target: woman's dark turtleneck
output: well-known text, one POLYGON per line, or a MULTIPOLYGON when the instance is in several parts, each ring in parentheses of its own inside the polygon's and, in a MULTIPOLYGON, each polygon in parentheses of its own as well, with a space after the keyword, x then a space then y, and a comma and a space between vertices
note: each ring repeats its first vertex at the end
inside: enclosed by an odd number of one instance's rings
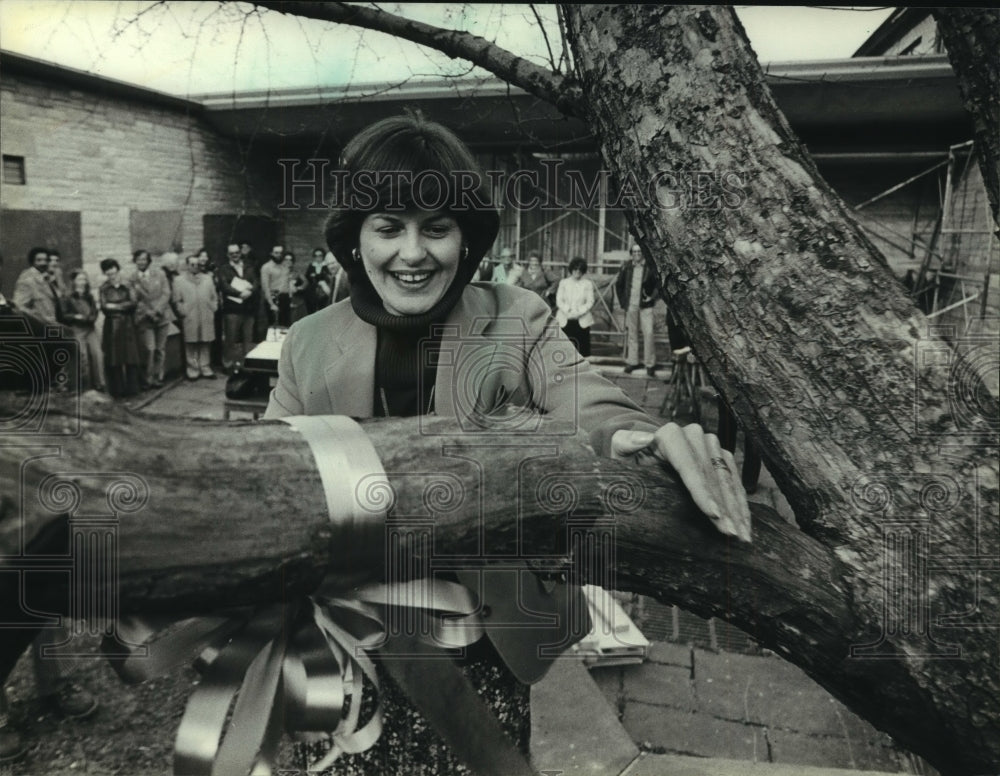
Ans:
POLYGON ((440 331, 433 325, 443 323, 462 295, 475 270, 477 263, 467 260, 461 262, 455 278, 440 300, 424 313, 410 316, 399 316, 388 313, 365 272, 362 262, 358 261, 348 266, 351 303, 356 315, 377 328, 377 347, 375 365, 374 416, 409 417, 433 411, 433 393, 440 342, 440 331))

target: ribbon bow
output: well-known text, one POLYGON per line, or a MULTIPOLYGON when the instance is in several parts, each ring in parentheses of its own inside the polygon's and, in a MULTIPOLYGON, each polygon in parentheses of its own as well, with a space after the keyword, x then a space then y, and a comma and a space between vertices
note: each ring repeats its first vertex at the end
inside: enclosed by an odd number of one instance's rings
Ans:
MULTIPOLYGON (((394 633, 404 645, 443 648, 467 647, 484 633, 477 596, 461 584, 428 578, 345 589, 330 577, 315 594, 301 601, 184 620, 135 618, 119 621, 118 634, 129 648, 115 659, 106 640, 106 652, 125 681, 143 681, 194 659, 204 677, 190 697, 175 740, 174 773, 189 776, 269 776, 283 729, 305 741, 330 737, 332 750, 308 770, 323 770, 342 753, 358 753, 374 745, 382 731, 378 678, 368 651, 378 648, 391 655, 394 633), (371 719, 358 728, 365 676, 376 691, 376 707, 371 719)), ((378 496, 388 491, 388 481, 375 449, 358 424, 343 416, 284 417, 311 447, 322 483, 331 523, 355 535, 383 523, 388 505, 378 496)), ((503 759, 509 746, 498 732, 489 756, 503 759)), ((464 712, 472 719, 478 707, 468 704, 464 712)))
POLYGON ((359 753, 373 746, 382 732, 382 710, 377 698, 380 685, 369 651, 393 643, 389 618, 398 613, 422 634, 421 641, 442 648, 460 648, 477 641, 483 633, 476 597, 464 586, 444 580, 420 579, 402 583, 374 584, 348 590, 322 589, 304 601, 235 612, 227 616, 196 617, 180 621, 133 617, 119 620, 118 635, 132 647, 124 656, 111 656, 112 664, 124 680, 135 683, 159 676, 193 659, 203 678, 188 700, 175 743, 174 773, 186 776, 262 776, 271 772, 283 730, 300 740, 332 739, 332 749, 308 770, 324 770, 341 754, 359 753), (359 728, 364 677, 376 690, 376 707, 370 719, 359 728))

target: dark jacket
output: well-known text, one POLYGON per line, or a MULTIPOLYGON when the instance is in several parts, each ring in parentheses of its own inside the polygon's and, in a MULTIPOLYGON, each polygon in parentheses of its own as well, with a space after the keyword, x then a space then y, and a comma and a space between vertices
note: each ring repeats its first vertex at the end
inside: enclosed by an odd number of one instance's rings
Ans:
POLYGON ((239 291, 232 286, 234 279, 240 277, 230 262, 223 263, 216 271, 217 286, 222 300, 222 314, 238 314, 254 316, 257 311, 260 298, 260 281, 256 269, 244 258, 243 267, 243 279, 252 284, 253 288, 251 295, 245 300, 239 301, 239 291))
MULTIPOLYGON (((652 308, 661 295, 657 272, 652 264, 647 261, 644 265, 643 277, 640 295, 640 309, 652 308)), ((635 263, 628 261, 621 269, 615 282, 615 287, 618 300, 622 309, 627 309, 629 305, 629 299, 635 263)))
POLYGON ((93 329, 97 316, 97 304, 89 291, 83 296, 78 295, 74 292, 61 300, 62 316, 64 323, 70 326, 83 329, 93 329))
POLYGON ((305 279, 305 287, 302 293, 308 307, 312 311, 325 307, 331 300, 332 282, 326 269, 327 265, 323 264, 317 266, 313 261, 307 265, 304 275, 305 279), (320 284, 322 280, 326 288, 320 284))

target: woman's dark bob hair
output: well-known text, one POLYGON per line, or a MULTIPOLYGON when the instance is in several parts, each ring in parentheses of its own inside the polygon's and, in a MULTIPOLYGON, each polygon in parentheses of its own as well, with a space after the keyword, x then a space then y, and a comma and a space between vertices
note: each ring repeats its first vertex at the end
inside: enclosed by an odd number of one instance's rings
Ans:
POLYGON ((112 258, 106 258, 100 262, 100 269, 102 273, 112 268, 120 270, 120 265, 118 261, 112 258))
POLYGON ((570 275, 579 268, 582 274, 586 274, 588 269, 587 261, 582 257, 576 256, 568 263, 568 272, 570 275))
POLYGON ((401 211, 412 209, 440 210, 450 214, 458 223, 469 254, 463 259, 466 266, 476 268, 495 240, 499 229, 499 215, 493 204, 488 180, 464 143, 446 127, 418 116, 407 115, 384 119, 362 130, 344 148, 340 166, 344 172, 336 205, 327 222, 325 236, 330 249, 341 264, 350 269, 352 253, 358 246, 361 223, 370 213, 401 211))

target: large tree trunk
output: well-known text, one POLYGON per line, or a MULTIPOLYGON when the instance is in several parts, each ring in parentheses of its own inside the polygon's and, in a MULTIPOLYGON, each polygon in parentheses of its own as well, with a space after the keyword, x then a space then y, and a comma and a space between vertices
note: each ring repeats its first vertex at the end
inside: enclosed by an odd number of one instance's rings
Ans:
POLYGON ((933 13, 957 78, 964 103, 973 120, 974 138, 981 171, 992 208, 994 220, 1000 226, 1000 10, 993 8, 938 7, 933 13))
MULTIPOLYGON (((996 398, 983 394, 978 376, 997 363, 990 344, 959 359, 949 344, 927 337, 927 326, 845 208, 819 176, 775 105, 741 28, 729 9, 646 6, 566 7, 565 12, 578 79, 551 78, 459 35, 426 43, 469 57, 572 113, 587 117, 601 140, 606 167, 642 191, 658 180, 664 208, 626 201, 633 230, 661 271, 671 304, 688 327, 698 355, 755 440, 796 513, 802 534, 758 518, 754 548, 732 548, 750 591, 757 572, 769 586, 732 607, 733 619, 806 670, 856 711, 950 774, 991 773, 1000 768, 1000 680, 998 676, 998 468, 990 446, 997 443, 996 398), (761 565, 741 565, 750 553, 761 565), (788 600, 804 590, 806 600, 788 600)), ((721 612, 740 585, 726 584, 694 535, 673 536, 674 520, 631 533, 632 516, 619 521, 618 583, 703 612, 721 612), (683 559, 667 558, 654 547, 685 547, 683 559)), ((289 466, 290 492, 248 485, 271 510, 297 489, 297 477, 307 477, 306 452, 280 439, 276 457, 253 462, 253 472, 268 472, 268 463, 289 466)), ((214 566, 213 581, 260 545, 244 545, 223 520, 214 534, 227 562, 214 566)), ((293 542, 279 554, 305 585, 328 558, 300 553, 293 542)), ((276 589, 272 558, 258 560, 254 583, 228 583, 236 592, 247 584, 255 597, 276 589)), ((304 3, 310 15, 350 22, 352 5, 304 3)), ((145 466, 154 472, 165 457, 147 449, 126 471, 145 466)), ((375 12, 363 20, 366 27, 399 31, 375 12)), ((324 529, 307 521, 299 534, 325 542, 324 529)), ((190 447, 199 434, 185 429, 175 442, 190 447)), ((214 501, 220 516, 234 514, 232 501, 214 501)), ((180 477, 191 477, 214 460, 214 454, 180 477)), ((194 606, 193 587, 176 600, 194 606)), ((116 448, 92 447, 100 461, 116 448)), ((418 41, 423 34, 409 25, 405 33, 418 41)), ((297 3, 277 6, 294 14, 297 3)))
POLYGON ((851 647, 824 667, 807 666, 811 673, 855 710, 948 773, 985 773, 1000 764, 998 646, 993 628, 1000 603, 996 574, 997 463, 985 445, 996 441, 995 398, 977 404, 976 365, 955 372, 953 352, 943 342, 927 339, 926 323, 838 197, 822 179, 775 104, 739 23, 730 9, 648 6, 565 6, 570 40, 591 123, 599 136, 604 161, 621 185, 644 194, 657 182, 652 203, 635 202, 627 211, 632 230, 659 267, 669 303, 688 327, 695 351, 754 439, 806 533, 827 545, 843 563, 857 630, 847 636, 851 647))

